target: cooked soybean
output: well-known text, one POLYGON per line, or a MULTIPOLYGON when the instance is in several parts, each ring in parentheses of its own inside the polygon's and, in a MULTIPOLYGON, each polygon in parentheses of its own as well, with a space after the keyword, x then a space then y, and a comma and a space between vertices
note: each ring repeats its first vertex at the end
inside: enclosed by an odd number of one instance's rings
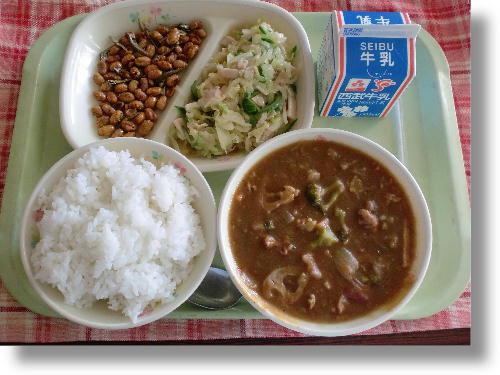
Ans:
POLYGON ((207 34, 201 21, 195 20, 188 24, 173 26, 159 26, 149 31, 143 23, 139 22, 140 32, 127 32, 117 40, 112 38, 113 45, 101 54, 97 63, 97 71, 93 74, 92 79, 99 89, 93 92, 93 96, 102 104, 91 107, 91 112, 95 116, 99 135, 109 137, 148 136, 158 118, 158 111, 162 111, 167 107, 168 97, 173 96, 180 79, 179 74, 197 54, 200 44, 207 34))
POLYGON ((113 133, 115 129, 113 125, 107 125, 100 127, 98 130, 98 134, 101 136, 111 136, 113 133))

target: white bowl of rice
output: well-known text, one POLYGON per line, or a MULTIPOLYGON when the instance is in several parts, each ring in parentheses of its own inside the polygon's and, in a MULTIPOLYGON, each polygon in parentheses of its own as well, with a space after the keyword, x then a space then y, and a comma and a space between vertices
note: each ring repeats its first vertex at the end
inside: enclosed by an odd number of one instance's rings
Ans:
POLYGON ((203 280, 214 257, 216 246, 216 208, 212 191, 200 171, 185 157, 178 152, 160 143, 140 138, 117 138, 96 142, 75 150, 60 160, 44 175, 35 188, 27 204, 22 221, 20 244, 22 262, 27 276, 35 290, 53 310, 69 320, 90 327, 105 329, 126 329, 146 324, 163 317, 185 302, 203 280))

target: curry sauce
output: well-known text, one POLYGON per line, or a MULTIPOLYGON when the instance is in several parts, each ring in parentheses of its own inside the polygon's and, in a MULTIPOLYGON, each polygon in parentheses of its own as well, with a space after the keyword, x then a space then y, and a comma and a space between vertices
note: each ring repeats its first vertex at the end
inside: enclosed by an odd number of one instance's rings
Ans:
POLYGON ((229 221, 230 242, 235 259, 249 286, 261 296, 288 314, 311 321, 326 322, 343 321, 367 314, 377 308, 397 302, 403 291, 411 285, 410 267, 415 256, 415 221, 409 201, 401 186, 387 169, 371 157, 347 146, 324 140, 298 142, 280 149, 267 156, 249 171, 238 186, 231 205, 229 221))

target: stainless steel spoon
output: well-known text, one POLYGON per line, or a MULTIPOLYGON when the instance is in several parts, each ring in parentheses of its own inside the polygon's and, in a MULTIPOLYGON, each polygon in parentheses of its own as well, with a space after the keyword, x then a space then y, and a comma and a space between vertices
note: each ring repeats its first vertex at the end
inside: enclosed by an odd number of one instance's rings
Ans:
POLYGON ((232 307, 241 299, 242 295, 234 285, 231 280, 228 273, 224 270, 214 267, 210 267, 209 271, 200 285, 188 299, 189 302, 195 305, 208 309, 214 310, 227 309, 232 307))

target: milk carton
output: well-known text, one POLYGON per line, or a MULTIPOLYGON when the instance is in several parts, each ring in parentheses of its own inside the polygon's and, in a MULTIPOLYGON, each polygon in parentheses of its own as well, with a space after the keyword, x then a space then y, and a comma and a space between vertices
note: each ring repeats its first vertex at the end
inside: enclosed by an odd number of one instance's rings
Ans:
POLYGON ((411 23, 407 13, 389 12, 333 11, 323 39, 317 63, 318 96, 321 116, 366 117, 384 117, 392 107, 416 74, 416 56, 415 43, 420 26, 411 23))

